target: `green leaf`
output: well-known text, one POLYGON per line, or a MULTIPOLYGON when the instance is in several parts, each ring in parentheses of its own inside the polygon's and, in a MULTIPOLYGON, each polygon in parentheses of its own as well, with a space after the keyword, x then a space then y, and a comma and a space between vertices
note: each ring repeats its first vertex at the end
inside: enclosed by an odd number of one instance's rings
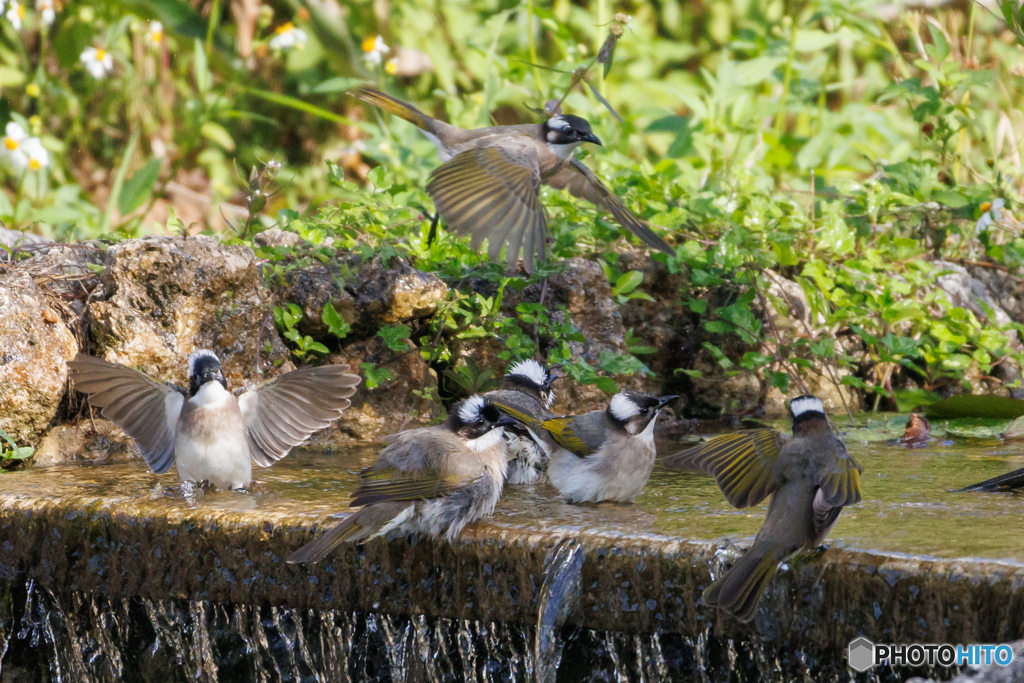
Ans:
POLYGON ((618 392, 618 388, 615 382, 612 378, 604 377, 597 377, 594 383, 597 387, 606 393, 610 394, 614 394, 618 392))
POLYGON ((207 121, 202 124, 200 130, 201 134, 208 139, 224 148, 226 151, 231 152, 235 150, 235 143, 233 138, 229 132, 221 125, 212 121, 207 121))
POLYGON ((677 133, 689 126, 689 116, 684 116, 672 115, 656 120, 649 125, 644 131, 649 133, 660 132, 668 132, 677 133))
POLYGON ((1024 400, 999 396, 981 395, 961 395, 948 398, 928 406, 925 414, 930 417, 953 419, 958 418, 980 417, 1000 419, 1013 419, 1024 415, 1024 400))
POLYGON ((25 82, 26 78, 25 74, 21 70, 8 66, 0 66, 0 87, 15 87, 20 85, 25 82))
POLYGON ((102 219, 101 226, 102 232, 107 232, 113 217, 116 203, 120 195, 124 180, 140 134, 139 128, 136 128, 133 132, 124 153, 115 178, 105 212, 102 219))
POLYGON ((969 203, 968 200, 958 193, 946 190, 940 190, 933 193, 932 196, 935 200, 951 208, 956 209, 964 207, 969 203))
POLYGON ((317 116, 326 120, 351 126, 352 121, 346 117, 341 116, 322 108, 316 106, 297 98, 270 91, 254 88, 245 88, 245 92, 256 97, 284 106, 317 116))
MULTIPOLYGON (((202 94, 208 92, 212 83, 212 75, 209 70, 207 56, 203 40, 197 37, 194 42, 194 76, 197 90, 202 94)), ((205 30, 203 35, 205 39, 205 30)))
POLYGON ((893 393, 898 412, 910 412, 921 406, 937 403, 940 399, 939 394, 921 389, 894 389, 893 393))
POLYGON ((341 92, 345 91, 363 82, 363 79, 344 77, 334 77, 322 82, 309 91, 313 94, 325 94, 341 92))
POLYGON ((411 330, 408 325, 402 324, 381 328, 377 333, 384 341, 385 345, 391 350, 397 352, 402 352, 408 350, 408 346, 405 341, 409 336, 411 330))
POLYGON ((643 282, 644 276, 640 271, 631 271, 618 278, 612 292, 617 295, 626 295, 633 291, 637 286, 643 282))
POLYGON ((374 389, 382 383, 394 379, 394 374, 389 369, 385 368, 378 369, 371 363, 365 362, 358 366, 364 371, 365 384, 368 389, 374 389))
POLYGON ((147 201, 158 178, 162 160, 153 157, 147 164, 137 171, 124 184, 118 196, 118 209, 122 216, 126 216, 140 207, 147 201))
POLYGON ((352 328, 336 310, 331 302, 327 302, 324 306, 322 312, 322 320, 327 327, 330 333, 340 339, 345 338, 352 328))
POLYGON ((930 22, 926 22, 933 44, 926 47, 927 51, 935 58, 937 62, 941 62, 949 56, 950 52, 950 47, 942 30, 930 22))

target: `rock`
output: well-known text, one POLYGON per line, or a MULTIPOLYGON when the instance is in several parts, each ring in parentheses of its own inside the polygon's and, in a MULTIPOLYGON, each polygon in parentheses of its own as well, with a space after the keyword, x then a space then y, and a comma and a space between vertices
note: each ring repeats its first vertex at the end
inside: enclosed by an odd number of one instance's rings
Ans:
POLYGON ((24 232, 17 230, 12 230, 0 227, 0 245, 11 247, 27 244, 52 243, 52 239, 37 234, 24 232))
MULTIPOLYGON (((701 377, 689 377, 689 381, 687 414, 694 417, 705 418, 714 418, 724 414, 751 414, 759 410, 764 404, 767 388, 766 383, 754 372, 729 373, 709 350, 701 348, 697 353, 689 369, 701 372, 701 377)), ((740 340, 732 339, 714 340, 721 350, 731 349, 725 353, 730 359, 736 354, 730 351, 741 346, 740 340)))
POLYGON ((107 246, 97 240, 73 245, 59 244, 48 248, 20 264, 29 270, 40 285, 66 301, 102 300, 105 296, 101 284, 101 279, 96 266, 105 266, 107 246))
POLYGON ((386 267, 378 254, 371 261, 361 264, 355 259, 292 269, 284 274, 282 283, 278 290, 278 301, 296 304, 303 309, 304 318, 298 325, 299 331, 317 339, 324 339, 329 332, 322 320, 322 309, 328 301, 352 328, 347 341, 373 337, 382 326, 412 322, 433 315, 439 303, 447 298, 447 285, 437 277, 413 268, 403 259, 396 257, 389 259, 386 267))
POLYGON ((566 268, 551 277, 549 283, 548 302, 551 307, 565 306, 573 323, 586 339, 580 350, 582 357, 596 367, 601 351, 609 350, 618 353, 626 353, 625 332, 622 316, 617 303, 613 298, 611 285, 598 263, 580 258, 572 258, 565 261, 566 268))
POLYGON ((972 312, 981 320, 988 320, 989 316, 984 309, 981 304, 991 308, 993 319, 989 322, 999 325, 1005 325, 1013 321, 993 295, 986 283, 974 277, 962 266, 944 261, 935 261, 933 265, 938 271, 951 271, 936 278, 936 285, 947 294, 951 305, 963 308, 972 312))
MULTIPOLYGON (((330 357, 330 363, 347 363, 354 372, 365 377, 350 400, 352 404, 322 438, 331 443, 350 440, 376 440, 401 430, 430 425, 438 420, 443 412, 437 393, 437 376, 417 350, 406 352, 394 352, 388 348, 379 336, 347 345, 341 353, 330 357), (394 378, 372 389, 366 387, 365 372, 358 367, 363 363, 371 363, 376 368, 385 368, 393 372, 394 378), (427 392, 419 396, 413 392, 427 392)), ((409 347, 414 348, 412 341, 406 340, 409 347)))
POLYGON ((1013 321, 1019 323, 1024 323, 1024 280, 1019 269, 1015 272, 1005 272, 996 268, 973 265, 965 268, 966 272, 975 280, 983 285, 987 294, 1002 308, 1013 321))
POLYGON ((139 457, 131 439, 119 428, 110 421, 99 418, 96 410, 97 417, 91 422, 87 417, 76 425, 58 425, 49 430, 42 438, 33 456, 33 465, 42 467, 65 464, 83 460, 90 462, 106 461, 113 456, 125 456, 124 459, 134 459, 139 457), (91 429, 94 423, 97 430, 91 429))
MULTIPOLYGON (((844 367, 832 368, 836 378, 840 383, 838 387, 823 370, 820 362, 816 362, 814 369, 799 367, 800 375, 809 392, 821 399, 827 415, 847 415, 846 405, 855 414, 863 408, 862 394, 853 387, 841 383, 844 377, 850 375, 850 370, 844 367)), ((788 401, 802 394, 802 390, 790 379, 789 392, 786 396, 776 387, 768 388, 764 403, 764 412, 770 416, 783 416, 788 414, 788 401)))
POLYGON ((304 241, 298 234, 276 228, 272 228, 258 233, 253 237, 253 242, 257 245, 263 247, 290 246, 295 246, 300 244, 304 241))
POLYGON ((161 380, 187 385, 186 358, 196 349, 209 348, 219 355, 230 388, 239 387, 251 379, 263 379, 257 364, 257 355, 265 371, 289 357, 271 318, 271 295, 260 279, 253 252, 248 247, 223 245, 210 237, 155 237, 129 240, 111 247, 107 253, 107 267, 101 278, 110 298, 89 304, 90 328, 98 356, 137 368, 161 380))
POLYGON ((358 325, 363 335, 368 337, 376 333, 380 326, 409 322, 415 319, 429 317, 436 311, 438 303, 446 300, 448 291, 447 285, 433 274, 424 273, 412 267, 403 259, 395 257, 389 259, 386 266, 378 253, 370 262, 361 266, 357 278, 354 282, 346 284, 354 298, 359 315, 358 325))
POLYGON ((55 302, 39 287, 23 268, 0 270, 0 425, 20 446, 35 445, 56 414, 65 390, 68 369, 66 363, 78 353, 79 344, 51 304, 55 302))
POLYGON ((322 320, 323 307, 329 302, 350 326, 359 323, 355 299, 344 287, 344 281, 341 268, 336 264, 315 264, 307 267, 297 268, 285 272, 282 277, 282 282, 276 291, 279 304, 292 303, 302 307, 303 317, 296 326, 299 332, 319 340, 325 340, 329 333, 328 327, 322 320))

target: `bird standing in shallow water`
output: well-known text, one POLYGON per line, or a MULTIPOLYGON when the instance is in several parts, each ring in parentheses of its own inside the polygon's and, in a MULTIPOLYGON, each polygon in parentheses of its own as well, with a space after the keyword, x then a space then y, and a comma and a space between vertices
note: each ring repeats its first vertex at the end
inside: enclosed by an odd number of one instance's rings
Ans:
POLYGON ((537 361, 529 359, 515 364, 509 368, 502 380, 500 389, 485 394, 486 398, 504 413, 518 420, 517 424, 506 427, 504 433, 508 454, 508 469, 506 483, 511 485, 534 483, 546 472, 549 457, 556 444, 547 431, 528 426, 539 424, 553 416, 548 410, 554 399, 553 382, 559 378, 537 361))
POLYGON ((685 451, 664 457, 663 465, 671 469, 700 470, 712 475, 730 503, 737 508, 752 506, 771 496, 765 521, 753 543, 740 560, 704 591, 704 604, 718 607, 745 622, 753 619, 762 594, 779 564, 804 549, 814 549, 824 541, 844 507, 861 501, 860 477, 861 467, 847 452, 843 444, 833 433, 820 399, 807 395, 792 399, 789 407, 793 434, 791 439, 771 429, 752 430, 718 436, 685 451))
POLYGON ((534 270, 536 257, 545 257, 548 234, 546 218, 539 196, 540 184, 564 190, 610 212, 618 223, 651 247, 673 255, 675 251, 644 222, 636 216, 581 162, 574 157, 575 148, 586 142, 602 145, 586 120, 572 115, 555 115, 542 124, 524 124, 467 130, 433 119, 412 106, 370 87, 362 86, 348 91, 351 95, 413 123, 433 142, 443 164, 432 173, 427 189, 441 216, 456 233, 472 235, 471 247, 478 251, 486 238, 489 242, 488 253, 491 261, 497 261, 502 247, 507 243, 507 261, 510 268, 515 268, 522 250, 525 270, 531 274, 534 270))
POLYGON ((399 534, 421 533, 432 536, 442 536, 453 543, 465 525, 492 513, 502 490, 507 462, 502 428, 513 422, 482 396, 475 395, 455 406, 444 424, 405 431, 387 437, 388 446, 382 450, 376 462, 362 471, 360 485, 351 503, 352 507, 363 506, 338 525, 294 553, 286 561, 290 563, 318 562, 341 542, 365 542, 392 532, 399 534))
POLYGON ((151 470, 159 475, 175 464, 182 481, 208 482, 221 489, 244 489, 252 482, 252 461, 265 467, 284 457, 290 450, 340 417, 360 380, 345 364, 301 368, 247 390, 237 398, 229 392, 218 357, 210 350, 199 350, 188 356, 189 390, 157 381, 136 370, 83 353, 68 363, 76 390, 90 395, 88 400, 135 441, 151 470))
POLYGON ((560 446, 551 453, 548 474, 551 482, 568 502, 598 502, 607 500, 623 503, 632 502, 646 484, 652 471, 656 455, 653 432, 657 418, 662 408, 678 396, 659 397, 643 392, 625 391, 615 395, 606 410, 593 411, 581 415, 553 418, 540 424, 560 446))

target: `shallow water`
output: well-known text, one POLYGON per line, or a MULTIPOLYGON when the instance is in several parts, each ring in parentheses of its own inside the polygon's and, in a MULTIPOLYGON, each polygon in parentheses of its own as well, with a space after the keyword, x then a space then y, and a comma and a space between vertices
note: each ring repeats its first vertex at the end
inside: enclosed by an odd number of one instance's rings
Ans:
MULTIPOLYGON (((0 674, 34 672, 27 680, 203 680, 208 681, 327 680, 622 680, 851 680, 841 652, 809 654, 792 648, 714 637, 711 621, 700 634, 601 632, 570 627, 567 617, 579 604, 584 550, 573 531, 623 538, 623 547, 644 536, 698 541, 752 538, 763 520, 764 506, 742 511, 730 508, 710 477, 656 468, 649 484, 634 505, 565 505, 550 485, 510 487, 485 525, 495 530, 562 531, 565 540, 550 550, 531 625, 215 602, 196 596, 160 599, 89 594, 58 595, 20 574, 0 578, 0 674)), ((962 421, 932 425, 936 439, 925 449, 904 449, 887 443, 902 434, 906 416, 887 416, 883 419, 862 419, 857 427, 841 423, 849 452, 863 465, 864 502, 844 512, 829 540, 833 547, 952 558, 974 557, 1011 565, 1024 565, 1024 495, 949 492, 1024 466, 1024 443, 1004 443, 996 437, 1006 422, 962 421)), ((374 461, 378 447, 364 446, 337 450, 299 450, 270 469, 256 469, 257 483, 250 492, 209 491, 185 498, 174 471, 158 476, 147 471, 141 459, 0 473, 0 498, 75 500, 75 505, 132 503, 132 509, 169 514, 192 508, 206 512, 245 513, 322 521, 331 514, 345 514, 361 468, 374 461)), ((904 680, 911 672, 878 671, 855 680, 904 680)), ((661 443, 663 454, 687 445, 661 443)), ((946 678, 950 671, 930 671, 946 678)))
MULTIPOLYGON (((933 423, 933 436, 940 437, 923 449, 905 449, 887 443, 902 434, 906 416, 887 416, 883 419, 861 419, 858 426, 839 423, 849 451, 862 465, 863 502, 844 511, 829 539, 836 547, 952 558, 973 557, 1024 562, 1020 531, 1024 526, 1024 496, 1006 493, 954 493, 950 491, 1024 466, 1024 442, 1003 442, 996 437, 1007 422, 976 420, 933 423)), ((325 515, 348 512, 348 498, 358 483, 358 470, 374 461, 378 447, 362 446, 338 450, 298 450, 271 468, 254 470, 258 483, 250 493, 210 491, 194 499, 183 499, 175 470, 159 476, 148 472, 141 460, 94 466, 73 465, 0 474, 0 493, 43 498, 77 495, 110 501, 119 498, 146 500, 153 512, 197 506, 236 512, 283 512, 321 521, 325 515)), ((657 465, 650 481, 633 506, 609 504, 579 506, 563 504, 549 483, 508 488, 499 503, 490 524, 534 530, 578 529, 628 535, 649 534, 692 540, 751 539, 762 523, 766 504, 742 511, 729 506, 712 479, 698 474, 665 470, 657 465)), ((686 444, 660 443, 658 452, 667 453, 686 444)))

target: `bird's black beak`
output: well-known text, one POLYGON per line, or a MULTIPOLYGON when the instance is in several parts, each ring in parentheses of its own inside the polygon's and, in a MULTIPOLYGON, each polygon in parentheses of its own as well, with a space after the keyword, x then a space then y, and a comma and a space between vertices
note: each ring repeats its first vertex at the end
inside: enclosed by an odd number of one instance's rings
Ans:
POLYGON ((510 426, 518 424, 518 420, 506 415, 502 415, 499 419, 495 424, 497 426, 510 426))
POLYGON ((590 142, 595 144, 599 146, 603 146, 603 144, 599 138, 592 132, 590 132, 583 139, 584 142, 590 142))
POLYGON ((658 399, 659 403, 659 408, 676 399, 680 397, 677 395, 670 395, 666 396, 663 396, 658 399))
POLYGON ((563 364, 557 364, 550 366, 549 371, 550 382, 554 382, 554 381, 563 377, 565 375, 556 374, 555 371, 563 368, 563 364))

